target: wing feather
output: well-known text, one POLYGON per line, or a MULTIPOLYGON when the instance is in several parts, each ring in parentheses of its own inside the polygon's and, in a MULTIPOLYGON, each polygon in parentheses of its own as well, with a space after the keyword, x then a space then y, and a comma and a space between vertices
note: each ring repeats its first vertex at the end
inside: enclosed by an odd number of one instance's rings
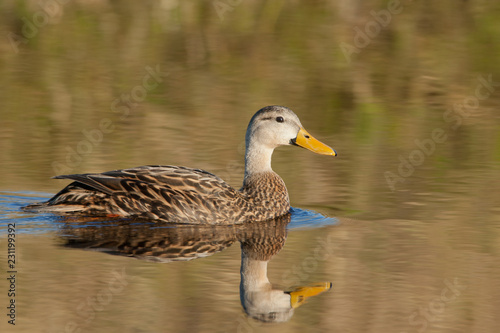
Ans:
POLYGON ((81 203, 81 209, 73 211, 108 214, 116 214, 126 216, 140 216, 173 222, 223 223, 224 219, 231 215, 230 210, 236 200, 241 199, 241 194, 217 176, 203 170, 172 166, 161 166, 153 165, 127 169, 115 170, 98 174, 78 174, 57 176, 56 179, 70 179, 74 181, 49 201, 49 205, 70 205, 74 206, 81 203), (221 221, 207 222, 218 216, 221 221))

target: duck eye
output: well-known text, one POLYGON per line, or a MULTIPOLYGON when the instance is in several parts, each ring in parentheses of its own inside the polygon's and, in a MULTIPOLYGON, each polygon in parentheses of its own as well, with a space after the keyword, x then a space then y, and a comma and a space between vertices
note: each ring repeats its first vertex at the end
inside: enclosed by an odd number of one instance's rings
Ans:
POLYGON ((280 123, 284 122, 284 118, 280 116, 278 116, 277 118, 276 116, 276 121, 280 123))

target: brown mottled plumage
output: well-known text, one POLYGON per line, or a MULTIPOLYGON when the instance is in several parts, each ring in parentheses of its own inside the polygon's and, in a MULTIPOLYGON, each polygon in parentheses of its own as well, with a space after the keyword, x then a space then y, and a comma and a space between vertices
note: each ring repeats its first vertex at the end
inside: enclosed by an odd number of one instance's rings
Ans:
POLYGON ((238 191, 213 174, 202 170, 176 166, 146 166, 112 171, 96 174, 80 174, 57 176, 56 179, 70 179, 74 181, 47 202, 26 206, 24 210, 52 212, 84 216, 117 216, 129 218, 141 218, 164 222, 199 224, 236 224, 248 221, 264 221, 286 214, 290 208, 287 190, 283 181, 271 168, 271 155, 275 148, 282 145, 298 145, 320 154, 336 156, 335 151, 312 137, 303 129, 298 118, 290 109, 279 106, 269 106, 258 111, 252 118, 248 127, 246 137, 245 176, 242 188, 238 191))
POLYGON ((183 261, 210 256, 221 251, 230 246, 236 241, 241 242, 242 250, 253 258, 261 260, 269 260, 272 256, 280 251, 286 241, 286 227, 292 218, 289 213, 274 219, 261 222, 241 224, 232 226, 226 225, 177 225, 173 227, 169 224, 162 227, 146 221, 108 220, 105 225, 96 224, 94 219, 81 219, 77 221, 67 220, 59 232, 66 241, 65 246, 75 248, 90 249, 116 255, 126 256, 149 261, 162 262, 183 261))
MULTIPOLYGON (((66 241, 65 246, 75 248, 87 249, 149 261, 167 263, 173 261, 185 261, 210 256, 221 251, 230 246, 237 240, 237 230, 235 226, 221 225, 180 225, 165 227, 156 227, 159 225, 136 220, 130 221, 125 220, 109 221, 103 226, 97 224, 93 221, 80 221, 67 221, 60 231, 62 236, 66 241)), ((241 226, 254 224, 245 224, 241 226)))

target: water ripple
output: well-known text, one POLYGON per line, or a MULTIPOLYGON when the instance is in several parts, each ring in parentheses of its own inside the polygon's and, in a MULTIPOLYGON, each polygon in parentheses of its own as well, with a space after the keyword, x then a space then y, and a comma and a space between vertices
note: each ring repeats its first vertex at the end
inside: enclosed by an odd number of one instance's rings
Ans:
MULTIPOLYGON (((53 195, 41 192, 14 192, 2 191, 0 194, 0 225, 1 227, 0 234, 4 234, 8 223, 16 223, 18 232, 22 233, 37 234, 58 231, 60 227, 63 223, 58 215, 47 213, 31 213, 23 212, 20 208, 26 205, 46 200, 53 195)), ((334 218, 328 217, 314 211, 297 208, 291 208, 291 221, 287 228, 290 230, 298 230, 316 228, 337 224, 338 220, 334 218)), ((105 221, 96 221, 95 224, 105 225, 105 221)))

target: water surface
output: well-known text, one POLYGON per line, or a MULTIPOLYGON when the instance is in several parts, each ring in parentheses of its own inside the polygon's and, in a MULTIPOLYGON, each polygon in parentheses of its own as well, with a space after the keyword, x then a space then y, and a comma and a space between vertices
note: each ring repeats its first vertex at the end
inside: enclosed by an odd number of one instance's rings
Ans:
MULTIPOLYGON (((110 332, 462 332, 496 332, 500 324, 500 247, 500 119, 498 112, 500 93, 499 3, 474 0, 462 2, 404 2, 392 12, 386 27, 373 28, 389 5, 376 0, 361 2, 288 1, 122 2, 71 1, 43 11, 43 4, 31 1, 4 1, 0 6, 0 181, 0 319, 1 332, 110 332), (276 290, 286 290, 325 281, 333 282, 332 289, 307 300, 286 323, 262 323, 245 314, 240 299, 241 248, 237 238, 214 254, 187 261, 157 262, 66 245, 73 236, 66 221, 49 214, 35 215, 19 211, 20 206, 49 198, 68 182, 49 178, 60 173, 98 172, 150 164, 181 165, 210 170, 238 188, 243 179, 244 133, 252 114, 265 105, 286 105, 297 113, 307 131, 336 150, 340 156, 333 159, 290 146, 275 150, 272 168, 286 181, 294 210, 282 249, 268 260, 267 277, 276 290), (7 224, 16 222, 17 314, 15 327, 7 323, 7 224), (51 13, 47 21, 32 21, 45 12, 51 13), (346 57, 346 44, 358 50, 346 57), (30 31, 26 22, 39 25, 30 31), (220 2, 229 5, 221 12, 220 2)), ((95 222, 74 222, 84 231, 106 226, 95 222)))

